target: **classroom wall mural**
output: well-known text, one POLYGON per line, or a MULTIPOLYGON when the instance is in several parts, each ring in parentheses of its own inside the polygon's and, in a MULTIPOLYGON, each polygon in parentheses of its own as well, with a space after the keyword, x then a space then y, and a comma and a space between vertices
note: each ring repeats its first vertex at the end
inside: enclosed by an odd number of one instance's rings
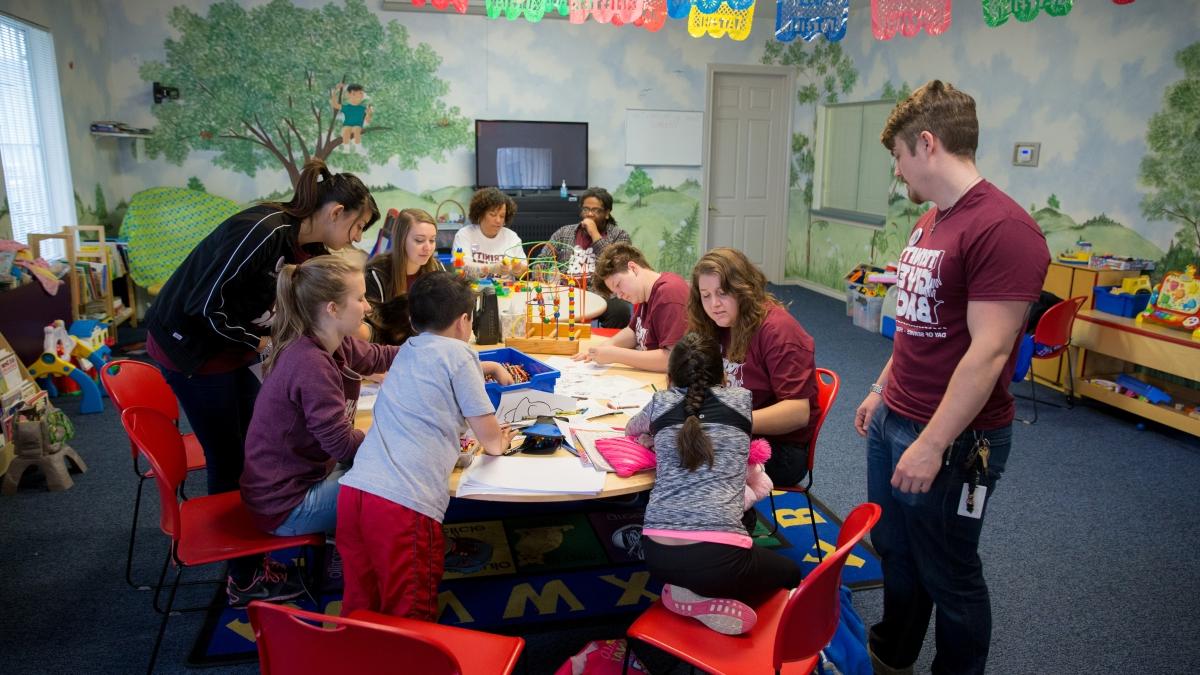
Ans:
POLYGON ((861 262, 893 260, 922 207, 894 197, 886 227, 879 230, 809 219, 816 116, 820 103, 897 99, 934 76, 951 82, 976 96, 981 119, 980 169, 1034 214, 1056 252, 1086 238, 1098 250, 1171 262, 1197 258, 1195 148, 1172 141, 1170 131, 1197 119, 1195 33, 1200 5, 1159 0, 1128 4, 1078 3, 1069 15, 987 27, 979 3, 959 3, 952 26, 943 34, 876 40, 871 32, 870 2, 853 0, 846 35, 840 42, 776 42, 770 14, 761 10, 747 41, 691 38, 682 22, 669 22, 657 33, 590 22, 580 25, 549 18, 535 24, 451 13, 400 13, 363 0, 184 0, 164 5, 148 0, 12 0, 12 13, 50 27, 55 34, 80 220, 119 224, 125 205, 138 191, 157 186, 186 187, 244 203, 288 194, 294 172, 307 156, 324 156, 334 169, 360 173, 384 208, 417 206, 452 218, 467 203, 474 178, 473 119, 584 121, 589 122, 589 182, 608 188, 618 200, 614 216, 658 267, 686 273, 700 252, 700 168, 626 165, 624 121, 626 109, 703 110, 707 64, 773 64, 795 68, 797 88, 793 119, 786 276, 838 289, 844 271, 861 262), (109 119, 156 130, 144 147, 128 141, 90 138, 87 123, 109 119), (1018 141, 1042 142, 1041 163, 1036 169, 1011 166, 1012 146, 1018 141), (154 104, 150 88, 155 81, 180 90, 180 100, 154 104))

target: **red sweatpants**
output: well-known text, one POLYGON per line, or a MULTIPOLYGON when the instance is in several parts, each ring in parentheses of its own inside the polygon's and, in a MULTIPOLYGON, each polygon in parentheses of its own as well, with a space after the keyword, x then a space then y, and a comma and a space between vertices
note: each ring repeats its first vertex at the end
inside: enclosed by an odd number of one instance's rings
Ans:
POLYGON ((366 609, 386 614, 436 622, 438 613, 438 586, 444 571, 444 540, 441 524, 431 518, 376 495, 343 485, 339 491, 336 544, 343 561, 344 593, 341 615, 346 616, 357 609, 366 609))

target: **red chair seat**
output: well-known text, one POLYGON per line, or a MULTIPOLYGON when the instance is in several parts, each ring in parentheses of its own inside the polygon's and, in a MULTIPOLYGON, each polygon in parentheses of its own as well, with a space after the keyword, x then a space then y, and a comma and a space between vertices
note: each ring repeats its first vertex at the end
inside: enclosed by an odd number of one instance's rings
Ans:
MULTIPOLYGON (((778 628, 790 592, 782 589, 756 608, 757 622, 751 632, 737 636, 728 636, 716 632, 692 618, 684 617, 667 609, 658 600, 634 622, 627 632, 628 636, 656 647, 688 661, 706 672, 737 674, 774 672, 772 663, 773 645, 778 636, 778 628)), ((818 658, 813 658, 783 664, 782 673, 812 673, 818 658)))
POLYGON ((443 646, 458 659, 463 675, 476 675, 512 672, 524 646, 523 638, 498 635, 406 618, 387 615, 365 610, 358 610, 350 613, 349 618, 419 632, 422 636, 443 646))
POLYGON ((265 533, 254 525, 238 491, 229 492, 187 500, 180 505, 181 530, 183 534, 178 545, 178 557, 185 565, 192 566, 227 560, 231 558, 266 553, 280 549, 307 545, 318 546, 324 545, 326 537, 322 534, 282 537, 265 533))

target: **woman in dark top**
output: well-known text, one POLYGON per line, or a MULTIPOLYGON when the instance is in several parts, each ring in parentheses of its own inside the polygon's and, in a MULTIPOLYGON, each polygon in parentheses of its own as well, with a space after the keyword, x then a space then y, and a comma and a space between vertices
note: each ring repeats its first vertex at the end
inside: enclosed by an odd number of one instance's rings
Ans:
POLYGON ((366 297, 372 308, 366 319, 370 342, 392 345, 400 345, 413 334, 408 312, 407 289, 423 274, 444 269, 436 256, 437 227, 434 219, 426 210, 411 208, 401 211, 391 226, 390 239, 392 248, 389 252, 378 255, 369 262, 366 269, 366 297))
MULTIPOLYGON (((205 453, 209 494, 237 490, 243 466, 245 439, 261 381, 250 369, 267 346, 275 299, 277 271, 283 266, 353 244, 379 217, 377 206, 364 184, 352 174, 332 174, 322 160, 312 159, 305 164, 290 202, 258 204, 225 220, 197 245, 166 283, 147 314, 147 351, 162 369, 205 453)), ((256 566, 253 560, 240 559, 230 565, 229 593, 241 603, 254 599, 281 599, 298 593, 288 576, 271 564, 256 566)))

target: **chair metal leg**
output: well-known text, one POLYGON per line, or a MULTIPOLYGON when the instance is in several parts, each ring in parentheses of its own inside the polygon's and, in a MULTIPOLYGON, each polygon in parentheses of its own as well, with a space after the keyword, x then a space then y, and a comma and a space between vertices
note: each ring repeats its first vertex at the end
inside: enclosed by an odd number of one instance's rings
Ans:
POLYGON ((152 605, 155 611, 161 614, 165 611, 160 608, 158 602, 161 590, 165 579, 168 566, 171 560, 171 548, 169 547, 164 560, 158 581, 154 588, 154 593, 152 601, 152 605))
MULTIPOLYGON (((182 574, 182 566, 176 572, 175 577, 162 618, 147 670, 148 675, 153 675, 155 665, 170 614, 182 574)), ((161 581, 159 585, 161 588, 161 581)))
POLYGON ((1036 424, 1038 417, 1036 391, 1036 378, 1031 374, 1030 380, 1031 386, 1031 399, 1033 403, 1033 409, 1034 413, 1032 421, 1028 424, 1036 424))
POLYGON ((149 586, 142 584, 136 584, 132 579, 131 570, 133 553, 135 546, 136 533, 139 520, 140 505, 145 478, 140 478, 136 492, 135 502, 129 540, 125 570, 125 578, 128 585, 137 590, 148 590, 149 586))
POLYGON ((774 537, 779 529, 779 524, 776 512, 776 509, 774 497, 774 489, 769 494, 769 499, 771 507, 772 521, 772 528, 767 536, 774 537))
POLYGON ((1072 351, 1069 344, 1066 349, 1068 364, 1068 379, 1067 402, 1067 408, 1071 410, 1074 406, 1074 361, 1072 351))
POLYGON ((810 525, 812 529, 814 545, 816 549, 819 562, 823 562, 823 551, 820 542, 816 521, 815 512, 813 508, 812 500, 810 494, 806 490, 805 495, 808 504, 810 525))

